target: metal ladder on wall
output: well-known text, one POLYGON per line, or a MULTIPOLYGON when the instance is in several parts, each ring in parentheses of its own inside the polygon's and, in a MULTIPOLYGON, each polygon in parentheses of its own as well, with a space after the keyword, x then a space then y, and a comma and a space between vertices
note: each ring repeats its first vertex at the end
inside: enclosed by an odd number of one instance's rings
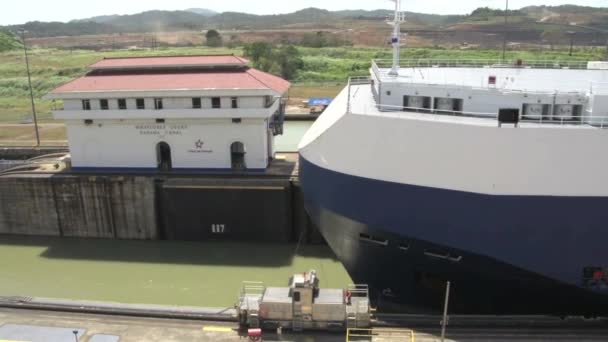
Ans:
POLYGON ((349 312, 347 313, 347 317, 346 324, 348 329, 357 328, 357 317, 355 312, 349 312))
POLYGON ((295 332, 301 332, 303 329, 303 317, 300 305, 294 305, 293 307, 293 311, 292 330, 295 332))

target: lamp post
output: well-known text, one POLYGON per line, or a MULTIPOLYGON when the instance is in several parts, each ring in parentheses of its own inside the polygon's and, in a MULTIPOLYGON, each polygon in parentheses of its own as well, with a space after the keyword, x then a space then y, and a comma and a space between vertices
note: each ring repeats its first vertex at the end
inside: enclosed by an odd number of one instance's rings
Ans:
POLYGON ((507 40, 508 20, 508 16, 509 0, 506 0, 506 2, 504 18, 505 24, 504 22, 503 42, 502 60, 503 64, 506 60, 506 50, 507 40))
POLYGON ((573 31, 567 31, 566 33, 568 34, 569 38, 570 47, 569 48, 569 55, 571 58, 573 54, 574 36, 577 33, 573 31))
POLYGON ((31 104, 34 124, 35 128, 36 141, 37 145, 35 146, 39 147, 40 145, 39 127, 38 126, 36 110, 32 84, 31 79, 31 75, 26 41, 25 36, 26 30, 20 30, 24 52, 26 63, 27 74, 28 78, 28 82, 30 93, 31 104))

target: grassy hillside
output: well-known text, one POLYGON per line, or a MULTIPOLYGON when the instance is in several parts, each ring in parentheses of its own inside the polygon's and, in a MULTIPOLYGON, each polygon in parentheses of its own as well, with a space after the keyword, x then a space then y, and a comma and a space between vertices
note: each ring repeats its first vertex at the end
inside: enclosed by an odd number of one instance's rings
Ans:
MULTIPOLYGON (((52 23, 34 22, 13 26, 12 28, 24 28, 29 31, 31 36, 42 37, 69 36, 111 33, 194 31, 209 29, 233 30, 231 29, 249 30, 297 28, 328 29, 359 28, 375 22, 378 29, 387 29, 382 23, 384 18, 393 14, 390 10, 382 10, 366 11, 362 10, 330 11, 314 8, 308 8, 293 13, 274 15, 254 15, 245 13, 227 12, 217 14, 207 13, 201 10, 179 11, 149 11, 132 15, 112 15, 72 21, 68 23, 52 23)), ((576 24, 597 27, 608 27, 608 9, 568 5, 564 6, 532 6, 510 11, 511 23, 525 23, 524 28, 541 32, 545 29, 533 23, 576 24)), ((470 23, 480 27, 500 24, 503 20, 504 11, 490 8, 480 8, 467 15, 435 15, 407 12, 408 30, 422 29, 429 30, 439 30, 447 28, 451 30, 471 30, 470 23)), ((514 25, 514 31, 522 28, 514 25)))
POLYGON ((6 30, 0 29, 0 52, 2 52, 16 49, 21 47, 21 43, 19 42, 15 36, 6 30))

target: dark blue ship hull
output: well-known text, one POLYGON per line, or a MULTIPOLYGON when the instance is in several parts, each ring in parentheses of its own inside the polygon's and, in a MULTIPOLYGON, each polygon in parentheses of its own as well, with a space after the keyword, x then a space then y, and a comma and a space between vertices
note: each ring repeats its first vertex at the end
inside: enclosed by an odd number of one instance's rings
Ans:
POLYGON ((300 157, 300 175, 308 213, 355 282, 369 284, 377 304, 399 303, 416 312, 441 311, 446 281, 452 281, 450 312, 466 314, 519 314, 608 315, 608 284, 604 270, 608 264, 608 198, 521 196, 495 196, 405 185, 352 176, 324 169, 300 157))

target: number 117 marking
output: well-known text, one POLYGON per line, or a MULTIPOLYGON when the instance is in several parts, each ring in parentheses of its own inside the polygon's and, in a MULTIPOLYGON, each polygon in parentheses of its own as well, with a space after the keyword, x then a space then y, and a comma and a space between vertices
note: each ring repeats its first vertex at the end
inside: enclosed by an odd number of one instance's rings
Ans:
POLYGON ((217 234, 224 234, 225 232, 225 224, 212 224, 212 233, 217 234))

